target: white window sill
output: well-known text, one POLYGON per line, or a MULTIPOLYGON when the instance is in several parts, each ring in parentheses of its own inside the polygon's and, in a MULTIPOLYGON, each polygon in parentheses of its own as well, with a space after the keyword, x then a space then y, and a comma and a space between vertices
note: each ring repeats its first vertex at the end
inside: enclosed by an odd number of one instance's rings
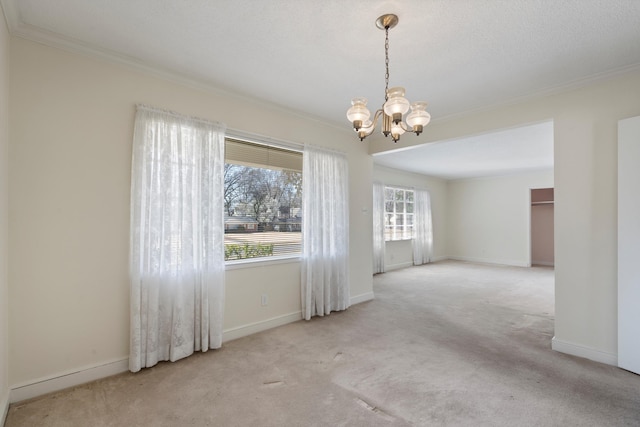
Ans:
POLYGON ((296 263, 300 262, 301 254, 294 254, 292 255, 273 256, 227 261, 225 263, 225 270, 231 270, 260 267, 272 265, 296 263))

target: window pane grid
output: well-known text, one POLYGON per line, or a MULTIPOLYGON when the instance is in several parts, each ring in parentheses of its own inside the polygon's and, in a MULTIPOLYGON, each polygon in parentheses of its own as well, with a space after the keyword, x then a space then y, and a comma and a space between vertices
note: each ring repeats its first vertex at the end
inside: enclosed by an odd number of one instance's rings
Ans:
POLYGON ((411 190, 389 187, 385 187, 385 240, 407 240, 413 238, 413 229, 414 219, 413 215, 414 209, 414 192, 411 190))

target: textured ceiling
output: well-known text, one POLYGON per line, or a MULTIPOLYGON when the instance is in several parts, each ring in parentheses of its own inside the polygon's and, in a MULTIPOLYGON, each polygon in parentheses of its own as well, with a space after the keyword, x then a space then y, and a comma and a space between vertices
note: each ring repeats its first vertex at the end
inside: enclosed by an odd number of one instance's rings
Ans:
POLYGON ((350 126, 344 114, 354 96, 368 97, 373 110, 382 103, 384 94, 384 32, 375 28, 375 19, 386 12, 399 15, 399 25, 390 31, 390 85, 406 86, 408 99, 427 101, 434 120, 565 88, 640 66, 640 0, 388 0, 193 0, 185 1, 147 0, 1 0, 12 34, 54 45, 83 50, 141 64, 204 84, 271 102, 340 126, 350 126))

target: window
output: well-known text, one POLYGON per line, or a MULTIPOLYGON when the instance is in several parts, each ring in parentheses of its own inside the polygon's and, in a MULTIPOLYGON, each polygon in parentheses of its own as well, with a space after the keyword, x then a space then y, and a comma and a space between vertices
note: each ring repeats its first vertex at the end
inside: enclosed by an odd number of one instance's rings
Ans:
POLYGON ((396 240, 408 240, 413 238, 414 225, 414 191, 412 190, 390 187, 385 187, 385 241, 396 240))
POLYGON ((301 252, 302 219, 301 204, 302 172, 302 152, 230 138, 225 139, 224 197, 225 221, 225 261, 278 256, 295 255, 301 252))

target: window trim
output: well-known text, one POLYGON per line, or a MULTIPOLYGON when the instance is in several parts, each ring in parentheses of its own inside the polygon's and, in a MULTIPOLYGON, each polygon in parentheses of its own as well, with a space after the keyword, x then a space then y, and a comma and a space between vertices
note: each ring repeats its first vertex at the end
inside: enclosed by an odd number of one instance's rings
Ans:
POLYGON ((283 149, 298 152, 302 154, 304 150, 304 145, 299 143, 268 137, 243 131, 231 129, 226 129, 225 138, 240 140, 255 144, 262 145, 279 149, 283 149))
POLYGON ((249 258, 237 260, 231 260, 225 261, 225 270, 234 270, 246 268, 250 268, 274 265, 299 263, 299 262, 302 257, 302 253, 298 254, 294 254, 264 257, 249 258))
MULTIPOLYGON (((228 139, 243 141, 276 149, 282 149, 297 152, 302 155, 304 151, 304 144, 277 139, 234 129, 227 128, 225 135, 225 140, 228 139)), ((238 269, 259 267, 279 264, 298 263, 302 256, 302 252, 299 253, 261 257, 239 259, 235 260, 225 260, 225 270, 234 270, 238 269)), ((226 163, 226 154, 225 156, 225 165, 226 163)), ((302 241, 301 243, 301 251, 302 249, 302 241)))
MULTIPOLYGON (((414 199, 413 203, 415 203, 415 188, 406 187, 395 185, 388 185, 384 184, 383 213, 385 217, 389 213, 386 209, 386 205, 387 201, 386 194, 387 189, 391 189, 395 192, 397 190, 401 190, 405 192, 409 192, 413 193, 414 199)), ((410 241, 415 238, 415 212, 413 212, 413 221, 411 225, 411 237, 387 238, 388 234, 387 225, 385 220, 384 231, 385 243, 389 242, 410 241)), ((406 215, 406 195, 405 193, 404 206, 404 210, 403 214, 406 215)), ((394 216, 396 213, 394 207, 394 216)), ((395 205, 395 198, 393 201, 395 205)))

